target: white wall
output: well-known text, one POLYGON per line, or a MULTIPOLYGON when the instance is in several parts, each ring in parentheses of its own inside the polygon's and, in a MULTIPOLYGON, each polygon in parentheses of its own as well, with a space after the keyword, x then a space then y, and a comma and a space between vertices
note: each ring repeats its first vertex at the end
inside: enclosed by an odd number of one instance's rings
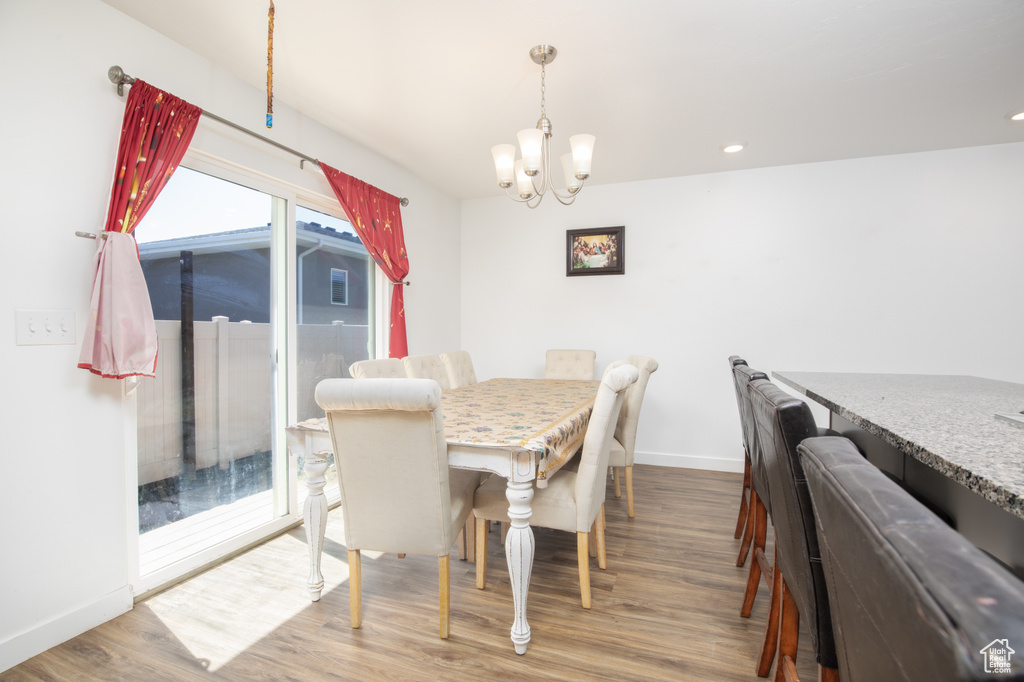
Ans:
POLYGON ((534 212, 503 197, 462 203, 462 340, 482 376, 541 376, 546 348, 591 348, 597 350, 599 368, 631 353, 651 355, 662 365, 649 384, 638 435, 638 461, 739 471, 742 456, 735 399, 726 358, 737 353, 761 370, 788 370, 969 374, 1024 383, 1024 317, 1020 313, 1024 240, 1024 144, 1007 145, 723 173, 617 185, 586 187, 573 207, 562 207, 549 198, 534 212), (625 225, 625 276, 565 277, 565 229, 625 225))
MULTIPOLYGON (((124 424, 120 382, 96 378, 75 366, 87 319, 93 243, 73 236, 74 230, 102 230, 124 106, 105 74, 116 63, 131 74, 389 191, 411 199, 403 214, 413 285, 405 291, 411 352, 435 352, 459 347, 458 203, 415 176, 294 111, 283 102, 275 101, 275 127, 269 134, 263 126, 265 94, 238 81, 196 55, 96 0, 0 0, 0 59, 10 67, 0 71, 4 104, 0 109, 0 187, 4 207, 0 311, 0 349, 5 357, 1 422, 5 438, 0 467, 0 671, 130 608, 128 561, 124 424), (20 309, 75 310, 79 345, 15 346, 14 311, 20 309)), ((330 195, 326 181, 316 170, 299 170, 296 159, 204 121, 192 146, 226 156, 257 171, 330 195)))

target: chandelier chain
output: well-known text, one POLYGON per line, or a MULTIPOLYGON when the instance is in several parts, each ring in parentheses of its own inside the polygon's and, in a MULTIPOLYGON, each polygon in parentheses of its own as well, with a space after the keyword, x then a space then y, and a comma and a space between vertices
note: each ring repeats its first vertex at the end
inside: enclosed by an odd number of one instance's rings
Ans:
POLYGON ((546 88, 545 77, 546 73, 545 68, 545 60, 541 62, 541 114, 542 118, 546 118, 546 88))

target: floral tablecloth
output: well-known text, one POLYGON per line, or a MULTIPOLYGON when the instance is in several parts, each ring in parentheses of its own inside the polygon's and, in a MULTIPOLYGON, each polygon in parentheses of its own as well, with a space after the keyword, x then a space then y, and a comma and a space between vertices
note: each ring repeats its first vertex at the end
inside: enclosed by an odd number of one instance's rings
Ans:
MULTIPOLYGON (((462 444, 503 449, 513 448, 531 450, 538 454, 537 484, 543 488, 548 473, 557 470, 569 459, 582 443, 600 382, 594 381, 497 378, 442 393, 445 437, 449 444, 462 444)), ((298 430, 329 431, 325 418, 305 420, 289 428, 298 430)))

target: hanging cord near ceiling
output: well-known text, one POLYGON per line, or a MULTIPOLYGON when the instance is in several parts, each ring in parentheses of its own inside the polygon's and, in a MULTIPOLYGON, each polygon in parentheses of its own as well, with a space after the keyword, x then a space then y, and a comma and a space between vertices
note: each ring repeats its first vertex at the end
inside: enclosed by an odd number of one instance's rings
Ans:
MULTIPOLYGON (((314 163, 319 170, 320 165, 319 160, 252 131, 242 126, 203 109, 201 115, 246 134, 296 157, 300 158, 300 168, 304 168, 304 162, 314 163)), ((135 83, 135 78, 128 75, 119 66, 115 65, 108 70, 108 79, 117 86, 117 92, 120 97, 124 95, 123 86, 135 83)), ((400 200, 401 206, 405 207, 409 205, 409 199, 403 196, 400 200)))
POLYGON ((268 66, 267 71, 267 101, 266 128, 272 128, 273 124, 273 43, 274 21, 275 10, 273 0, 271 0, 268 15, 268 51, 267 62, 268 66))

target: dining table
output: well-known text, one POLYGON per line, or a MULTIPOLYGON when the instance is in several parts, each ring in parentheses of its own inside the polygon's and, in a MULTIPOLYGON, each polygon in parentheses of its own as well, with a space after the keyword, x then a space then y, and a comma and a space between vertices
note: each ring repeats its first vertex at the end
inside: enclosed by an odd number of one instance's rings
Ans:
POLYGON ((1024 384, 971 376, 951 375, 772 371, 773 378, 829 409, 830 428, 853 441, 866 458, 910 490, 968 539, 1024 579, 1024 384))
MULTIPOLYGON (((531 636, 526 614, 528 593, 534 558, 534 535, 529 523, 535 487, 541 488, 578 452, 587 429, 600 381, 496 378, 442 392, 441 404, 449 467, 494 473, 506 479, 510 525, 504 542, 515 611, 510 635, 517 654, 525 654, 531 636)), ((312 601, 317 601, 325 583, 319 566, 327 519, 327 502, 323 492, 332 444, 326 418, 320 417, 300 422, 286 428, 288 447, 293 457, 303 456, 308 493, 303 511, 310 551, 310 573, 308 587, 312 601)))

